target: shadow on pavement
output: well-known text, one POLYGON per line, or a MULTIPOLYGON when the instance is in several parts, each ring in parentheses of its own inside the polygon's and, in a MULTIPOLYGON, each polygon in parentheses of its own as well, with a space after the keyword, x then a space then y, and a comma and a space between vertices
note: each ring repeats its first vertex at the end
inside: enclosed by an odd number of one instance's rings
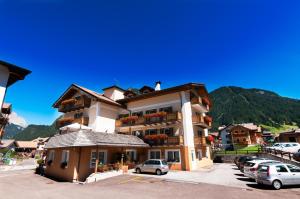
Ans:
POLYGON ((237 178, 238 180, 248 182, 255 182, 255 180, 248 178, 237 178))
POLYGON ((244 177, 244 174, 234 174, 234 175, 242 177, 244 177))

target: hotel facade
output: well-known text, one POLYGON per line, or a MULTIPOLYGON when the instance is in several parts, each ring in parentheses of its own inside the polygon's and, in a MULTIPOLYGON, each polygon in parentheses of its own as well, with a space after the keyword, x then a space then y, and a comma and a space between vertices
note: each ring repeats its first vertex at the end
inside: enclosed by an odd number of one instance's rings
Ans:
POLYGON ((84 181, 91 174, 97 172, 98 165, 113 165, 122 159, 131 167, 148 159, 164 159, 168 162, 170 169, 191 171, 212 164, 210 147, 206 141, 212 121, 211 117, 207 115, 211 107, 211 102, 207 90, 203 84, 189 83, 161 90, 161 85, 158 81, 154 88, 145 86, 140 89, 129 89, 125 90, 117 86, 113 86, 103 89, 103 95, 73 83, 52 106, 64 114, 57 122, 58 127, 68 127, 75 123, 83 125, 81 129, 73 131, 67 128, 62 128, 59 134, 51 138, 45 147, 47 151, 47 163, 46 174, 53 177, 69 181, 84 181))

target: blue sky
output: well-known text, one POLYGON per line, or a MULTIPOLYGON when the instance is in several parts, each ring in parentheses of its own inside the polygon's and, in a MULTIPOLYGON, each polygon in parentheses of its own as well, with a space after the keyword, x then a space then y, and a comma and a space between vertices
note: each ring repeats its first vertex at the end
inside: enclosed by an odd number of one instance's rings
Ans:
POLYGON ((140 87, 145 84, 152 85, 156 81, 161 79, 163 88, 188 82, 204 82, 210 91, 219 87, 231 85, 249 88, 260 88, 274 91, 284 96, 299 98, 300 74, 300 1, 290 1, 284 5, 283 1, 239 0, 234 1, 194 0, 142 0, 80 0, 0 0, 0 22, 1 26, 0 37, 0 59, 28 68, 33 72, 25 81, 19 82, 9 89, 6 100, 14 103, 14 110, 30 123, 41 124, 50 124, 59 114, 50 106, 71 83, 76 83, 101 92, 101 88, 117 83, 120 87, 140 87))

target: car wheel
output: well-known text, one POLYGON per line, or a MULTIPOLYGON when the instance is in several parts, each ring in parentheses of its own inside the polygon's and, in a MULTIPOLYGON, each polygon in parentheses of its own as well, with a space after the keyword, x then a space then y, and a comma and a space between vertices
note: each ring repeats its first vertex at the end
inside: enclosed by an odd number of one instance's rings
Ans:
POLYGON ((156 170, 156 175, 162 175, 162 171, 159 169, 156 170))
POLYGON ((139 168, 137 168, 136 171, 137 174, 140 174, 141 173, 141 169, 139 168))
POLYGON ((298 151, 300 154, 300 149, 298 151))
POLYGON ((279 190, 282 186, 281 182, 278 180, 274 180, 272 184, 274 189, 279 190))

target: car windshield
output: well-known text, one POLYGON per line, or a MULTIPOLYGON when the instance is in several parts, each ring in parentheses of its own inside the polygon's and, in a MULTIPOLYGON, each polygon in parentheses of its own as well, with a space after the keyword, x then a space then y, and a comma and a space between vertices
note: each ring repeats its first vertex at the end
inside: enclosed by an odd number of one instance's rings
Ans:
POLYGON ((164 159, 162 162, 162 165, 166 165, 164 166, 168 165, 166 161, 164 159))

